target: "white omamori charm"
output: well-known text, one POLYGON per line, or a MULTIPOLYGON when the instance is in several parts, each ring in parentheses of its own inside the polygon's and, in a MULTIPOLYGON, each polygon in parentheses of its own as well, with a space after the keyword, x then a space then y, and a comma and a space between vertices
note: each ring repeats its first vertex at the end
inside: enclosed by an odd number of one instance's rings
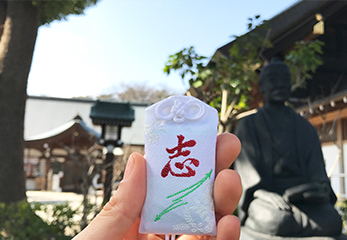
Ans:
POLYGON ((145 116, 145 152, 147 164, 147 194, 141 217, 140 232, 170 235, 180 234, 201 235, 216 235, 216 226, 212 194, 215 172, 215 150, 218 120, 218 114, 215 109, 193 97, 187 96, 172 96, 157 103, 146 109, 145 116))

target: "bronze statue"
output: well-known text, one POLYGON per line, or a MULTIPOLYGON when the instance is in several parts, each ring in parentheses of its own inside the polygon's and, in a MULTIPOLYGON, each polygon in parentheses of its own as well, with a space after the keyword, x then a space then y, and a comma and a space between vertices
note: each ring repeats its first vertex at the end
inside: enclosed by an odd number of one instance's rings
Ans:
POLYGON ((310 123, 284 104, 289 98, 291 86, 291 78, 289 68, 280 60, 274 58, 261 72, 259 83, 259 88, 264 97, 265 102, 263 107, 259 109, 257 113, 244 118, 239 123, 236 133, 242 144, 242 150, 235 164, 235 168, 241 176, 243 188, 243 193, 238 210, 242 226, 254 232, 272 236, 295 237, 320 236, 341 236, 342 224, 341 218, 334 208, 336 197, 332 189, 326 173, 320 142, 316 131, 310 123))

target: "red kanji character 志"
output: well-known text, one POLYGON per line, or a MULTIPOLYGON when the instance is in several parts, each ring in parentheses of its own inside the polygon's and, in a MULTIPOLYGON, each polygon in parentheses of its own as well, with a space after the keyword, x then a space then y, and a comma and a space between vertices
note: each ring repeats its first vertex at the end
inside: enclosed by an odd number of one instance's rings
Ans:
POLYGON ((166 148, 166 150, 169 154, 173 154, 169 157, 169 161, 162 170, 161 175, 161 176, 165 178, 170 172, 172 176, 179 177, 190 177, 195 176, 195 170, 194 170, 189 166, 192 164, 196 167, 200 166, 199 165, 199 161, 197 159, 193 158, 188 158, 186 159, 182 162, 177 162, 175 163, 175 167, 181 170, 185 167, 188 171, 188 172, 175 173, 171 168, 170 164, 172 159, 182 156, 186 157, 190 154, 190 150, 183 150, 183 148, 193 147, 197 144, 195 140, 191 140, 184 142, 183 142, 185 138, 182 134, 177 136, 178 140, 178 145, 175 147, 170 149, 166 148))

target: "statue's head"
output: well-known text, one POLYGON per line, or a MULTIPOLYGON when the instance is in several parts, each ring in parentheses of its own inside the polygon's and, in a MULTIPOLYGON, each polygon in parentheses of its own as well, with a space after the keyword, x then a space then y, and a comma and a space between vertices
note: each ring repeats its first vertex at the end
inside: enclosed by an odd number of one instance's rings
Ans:
POLYGON ((261 71, 259 82, 259 88, 264 97, 266 102, 284 103, 289 99, 291 88, 291 78, 290 71, 287 65, 282 61, 277 58, 273 58, 268 65, 265 66, 261 71))

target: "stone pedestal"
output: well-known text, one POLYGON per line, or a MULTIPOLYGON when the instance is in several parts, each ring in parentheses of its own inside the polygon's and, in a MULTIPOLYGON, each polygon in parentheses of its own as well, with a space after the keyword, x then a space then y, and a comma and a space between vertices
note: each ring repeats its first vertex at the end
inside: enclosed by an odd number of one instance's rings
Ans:
POLYGON ((304 238, 296 237, 288 237, 272 236, 256 232, 253 231, 245 227, 242 227, 241 229, 241 233, 240 240, 347 240, 347 236, 343 235, 334 237, 316 237, 318 236, 312 237, 302 237, 304 238))

